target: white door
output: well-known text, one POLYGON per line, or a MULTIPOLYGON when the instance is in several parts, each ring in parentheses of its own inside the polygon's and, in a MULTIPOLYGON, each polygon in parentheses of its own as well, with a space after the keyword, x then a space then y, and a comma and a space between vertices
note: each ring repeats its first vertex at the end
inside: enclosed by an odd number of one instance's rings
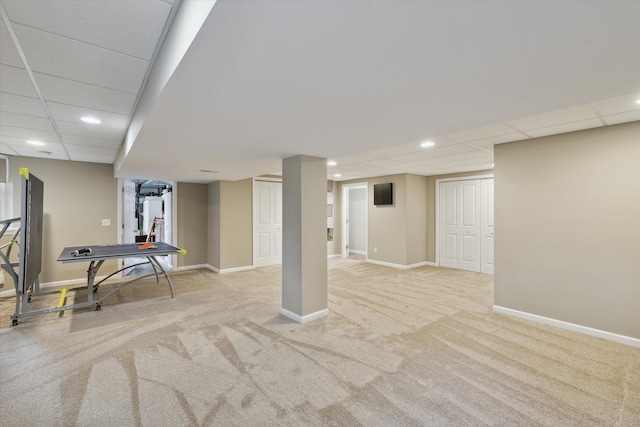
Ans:
POLYGON ((481 182, 481 273, 494 274, 494 179, 483 179, 481 182))
POLYGON ((282 182, 255 181, 254 190, 254 220, 255 228, 254 239, 254 264, 256 267, 282 263, 282 182))
POLYGON ((465 270, 480 272, 481 261, 480 256, 481 252, 480 201, 480 182, 476 179, 466 181, 456 181, 440 183, 440 265, 465 270))

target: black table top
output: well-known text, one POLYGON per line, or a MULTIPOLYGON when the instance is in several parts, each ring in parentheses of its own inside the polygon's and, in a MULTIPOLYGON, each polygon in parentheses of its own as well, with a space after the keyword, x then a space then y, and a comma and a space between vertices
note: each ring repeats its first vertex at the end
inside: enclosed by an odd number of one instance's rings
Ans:
POLYGON ((179 248, 163 242, 152 242, 153 248, 141 249, 138 247, 144 244, 126 244, 100 245, 73 246, 64 248, 57 261, 64 262, 77 262, 116 258, 124 258, 140 256, 160 256, 164 255, 175 254, 183 250, 179 248), (75 256, 72 254, 77 250, 85 248, 91 248, 91 254, 75 256))

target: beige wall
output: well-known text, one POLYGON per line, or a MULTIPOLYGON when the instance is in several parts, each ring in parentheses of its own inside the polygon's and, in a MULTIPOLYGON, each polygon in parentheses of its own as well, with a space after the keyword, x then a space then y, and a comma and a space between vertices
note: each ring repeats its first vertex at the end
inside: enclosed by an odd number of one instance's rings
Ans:
POLYGON ((499 145, 495 149, 495 221, 496 227, 495 266, 495 305, 640 339, 640 122, 625 124, 499 145))
POLYGON ((220 208, 220 269, 226 269, 244 267, 253 265, 253 179, 246 179, 239 181, 225 181, 221 183, 220 208))
POLYGON ((177 263, 179 267, 184 266, 207 264, 207 251, 208 247, 207 236, 209 235, 207 222, 208 204, 208 188, 206 184, 181 183, 177 183, 176 189, 177 193, 176 213, 177 217, 177 246, 186 250, 187 254, 178 256, 177 263))
POLYGON ((407 174, 394 175, 361 179, 350 181, 339 182, 335 200, 335 227, 336 251, 340 252, 342 235, 342 189, 344 185, 355 183, 366 183, 368 188, 368 238, 367 257, 371 260, 385 262, 405 266, 426 261, 427 234, 426 236, 427 184, 426 177, 407 174), (373 189, 374 184, 393 182, 394 205, 374 206, 373 189))
MULTIPOLYGON (((116 243, 118 238, 117 227, 117 180, 113 178, 113 165, 11 156, 9 160, 9 185, 12 189, 13 214, 9 213, 9 217, 20 217, 21 183, 19 168, 25 167, 44 182, 43 262, 40 283, 47 283, 86 277, 87 263, 62 264, 56 261, 63 248, 68 246, 110 244, 116 243), (111 226, 102 226, 102 219, 111 219, 111 226)), ((107 261, 103 267, 104 271, 116 270, 116 261, 107 261)), ((6 276, 8 282, 4 289, 13 289, 13 282, 6 276)))
POLYGON ((484 176, 493 175, 494 170, 485 170, 481 171, 477 171, 440 175, 430 176, 426 177, 427 181, 427 260, 430 262, 436 262, 436 243, 438 236, 436 228, 436 219, 437 215, 436 208, 436 197, 437 187, 436 180, 466 177, 484 176))
POLYGON ((221 181, 217 181, 208 185, 208 207, 207 211, 208 229, 207 239, 208 249, 208 264, 219 269, 221 256, 220 251, 220 228, 221 220, 220 222, 221 185, 221 181))

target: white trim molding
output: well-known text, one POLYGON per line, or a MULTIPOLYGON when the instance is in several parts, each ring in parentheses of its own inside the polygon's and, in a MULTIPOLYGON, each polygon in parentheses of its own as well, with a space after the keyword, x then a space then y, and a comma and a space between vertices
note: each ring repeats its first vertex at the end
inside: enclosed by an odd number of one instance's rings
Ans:
POLYGON ((213 270, 212 266, 208 264, 201 264, 197 265, 193 265, 176 267, 171 271, 183 271, 197 269, 208 269, 213 270))
POLYGON ((331 259, 332 258, 342 258, 342 254, 338 253, 339 254, 328 254, 327 258, 331 259))
POLYGON ((493 305, 493 311, 497 313, 508 315, 564 329, 616 342, 634 347, 640 348, 640 339, 613 333, 567 322, 530 313, 516 310, 500 306, 493 305))
MULTIPOLYGON (((238 272, 252 270, 256 269, 253 265, 237 267, 224 269, 220 269, 216 267, 209 264, 203 265, 204 268, 208 268, 216 273, 222 274, 238 272)), ((201 267, 196 267, 199 268, 201 267)))
POLYGON ((284 308, 280 308, 280 314, 298 323, 304 324, 323 317, 327 316, 329 313, 329 309, 325 309, 303 316, 301 316, 288 310, 284 308))
POLYGON ((424 266, 431 266, 438 267, 435 263, 427 261, 422 262, 408 265, 405 265, 375 260, 368 258, 366 262, 378 265, 404 270, 411 269, 424 266))
MULTIPOLYGON (((87 285, 87 278, 80 278, 78 279, 73 279, 51 282, 41 283, 39 286, 41 289, 50 288, 62 287, 70 285, 82 284, 87 285)), ((0 298, 5 297, 11 296, 15 296, 15 284, 13 289, 11 289, 0 292, 0 298)), ((108 276, 96 276, 94 280, 97 284, 108 276)), ((7 275, 5 275, 5 287, 7 284, 6 280, 8 279, 12 282, 13 280, 7 275)))

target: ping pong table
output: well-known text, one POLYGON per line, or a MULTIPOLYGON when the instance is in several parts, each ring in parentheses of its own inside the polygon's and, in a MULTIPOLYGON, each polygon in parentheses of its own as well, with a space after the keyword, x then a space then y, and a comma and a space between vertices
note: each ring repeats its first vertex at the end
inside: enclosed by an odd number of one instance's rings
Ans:
POLYGON ((157 284, 161 274, 166 279, 172 299, 174 295, 174 289, 170 278, 156 257, 175 254, 186 254, 185 250, 179 248, 163 242, 155 242, 144 244, 121 244, 65 247, 56 261, 67 263, 89 262, 87 273, 87 286, 83 286, 74 288, 48 291, 40 291, 38 281, 27 298, 29 302, 32 296, 36 296, 60 293, 60 301, 56 307, 39 310, 29 311, 27 303, 23 304, 22 314, 17 311, 12 317, 13 325, 16 325, 19 317, 58 312, 86 307, 94 307, 96 311, 100 310, 104 300, 124 287, 148 277, 155 276, 157 284), (150 264, 153 269, 153 273, 135 276, 119 285, 102 296, 97 297, 99 286, 107 280, 123 271, 145 264, 150 264), (126 258, 139 257, 146 258, 146 262, 137 263, 117 270, 102 278, 96 283, 96 276, 106 260, 126 258), (67 292, 87 289, 87 301, 65 305, 65 299, 67 292))

